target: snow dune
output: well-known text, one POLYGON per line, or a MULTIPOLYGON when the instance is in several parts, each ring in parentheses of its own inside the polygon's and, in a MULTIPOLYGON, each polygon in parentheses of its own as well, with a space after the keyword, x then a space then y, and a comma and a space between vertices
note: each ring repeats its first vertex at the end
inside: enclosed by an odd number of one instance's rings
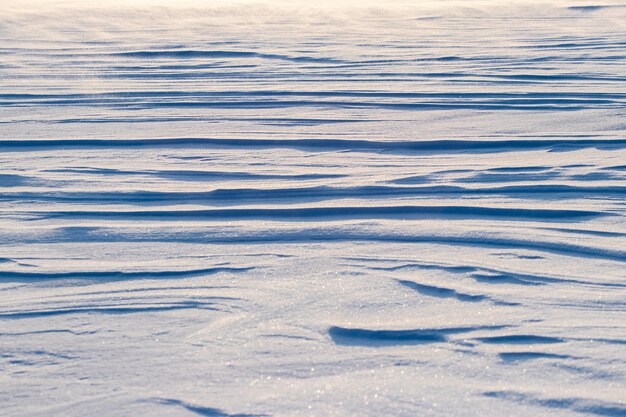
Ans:
POLYGON ((142 0, 94 2, 26 0, 0 10, 0 405, 2 416, 259 416, 324 415, 471 416, 626 415, 626 6, 616 1, 499 1, 287 2, 142 0))

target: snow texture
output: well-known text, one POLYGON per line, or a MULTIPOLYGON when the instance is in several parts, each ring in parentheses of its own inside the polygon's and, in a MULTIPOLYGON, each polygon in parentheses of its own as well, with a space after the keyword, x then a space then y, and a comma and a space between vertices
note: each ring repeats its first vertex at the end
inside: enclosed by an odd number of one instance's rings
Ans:
POLYGON ((0 413, 3 417, 32 416, 516 416, 626 416, 626 4, 613 1, 348 1, 296 2, 123 0, 98 1, 5 1, 0 11, 0 413))

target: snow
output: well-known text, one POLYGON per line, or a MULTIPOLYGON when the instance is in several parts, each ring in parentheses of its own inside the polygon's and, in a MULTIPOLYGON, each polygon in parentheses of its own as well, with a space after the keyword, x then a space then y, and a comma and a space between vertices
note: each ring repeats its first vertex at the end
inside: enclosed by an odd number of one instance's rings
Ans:
POLYGON ((495 1, 289 2, 144 0, 97 2, 27 0, 4 6, 0 13, 0 411, 1 416, 417 416, 626 416, 626 5, 615 1, 495 1))

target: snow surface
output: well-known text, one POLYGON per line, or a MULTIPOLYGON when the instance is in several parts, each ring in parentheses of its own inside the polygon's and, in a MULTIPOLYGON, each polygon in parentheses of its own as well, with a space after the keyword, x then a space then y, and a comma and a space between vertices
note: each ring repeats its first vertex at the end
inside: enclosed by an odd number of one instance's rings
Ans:
POLYGON ((626 4, 612 1, 416 1, 372 2, 130 1, 30 1, 4 2, 0 15, 0 416, 13 416, 570 416, 626 416, 626 4))

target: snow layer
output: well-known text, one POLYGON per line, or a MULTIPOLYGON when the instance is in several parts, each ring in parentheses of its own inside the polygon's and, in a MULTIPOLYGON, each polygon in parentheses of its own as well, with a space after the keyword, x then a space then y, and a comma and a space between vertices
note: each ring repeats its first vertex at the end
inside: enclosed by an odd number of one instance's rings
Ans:
POLYGON ((557 1, 322 2, 318 3, 223 1, 44 2, 31 0, 8 5, 0 12, 0 405, 1 416, 366 416, 622 416, 626 413, 626 5, 615 2, 557 1))

